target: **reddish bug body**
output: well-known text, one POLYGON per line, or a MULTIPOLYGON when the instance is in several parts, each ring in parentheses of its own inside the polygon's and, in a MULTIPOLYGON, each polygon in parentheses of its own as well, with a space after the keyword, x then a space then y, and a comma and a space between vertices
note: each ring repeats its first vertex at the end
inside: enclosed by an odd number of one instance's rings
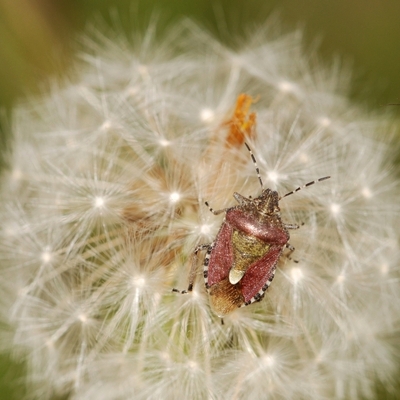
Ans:
POLYGON ((204 262, 204 277, 206 286, 209 292, 212 306, 215 312, 221 317, 239 307, 245 306, 262 299, 274 276, 277 262, 284 248, 289 242, 289 234, 287 228, 282 222, 279 214, 278 193, 266 188, 260 196, 252 200, 235 193, 234 197, 239 202, 238 206, 227 209, 224 221, 214 242, 208 247, 204 262))
MULTIPOLYGON (((263 185, 255 158, 246 142, 245 144, 251 155, 263 191, 259 197, 252 199, 247 198, 235 192, 233 196, 239 204, 233 207, 216 211, 209 209, 216 215, 225 212, 225 217, 215 240, 210 244, 202 244, 195 248, 188 289, 180 293, 188 293, 192 290, 197 267, 197 253, 202 250, 207 250, 204 260, 203 269, 205 284, 210 296, 210 301, 213 309, 220 318, 237 308, 246 306, 262 299, 274 277, 277 263, 285 247, 292 252, 295 248, 289 244, 289 229, 297 229, 299 225, 283 223, 280 216, 279 202, 281 198, 276 191, 269 189, 263 189, 263 185)), ((329 176, 308 183, 288 193, 283 198, 304 188, 329 178, 329 176)))

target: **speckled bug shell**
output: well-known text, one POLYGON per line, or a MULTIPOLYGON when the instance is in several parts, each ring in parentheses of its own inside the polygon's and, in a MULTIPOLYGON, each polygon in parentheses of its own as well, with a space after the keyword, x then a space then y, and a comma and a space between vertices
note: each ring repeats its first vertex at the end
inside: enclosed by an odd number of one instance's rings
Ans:
POLYGON ((248 199, 237 193, 233 195, 240 205, 226 209, 224 220, 214 242, 209 246, 204 261, 204 276, 206 287, 209 292, 212 308, 221 317, 239 307, 245 306, 262 299, 274 276, 277 263, 290 237, 285 225, 280 219, 279 198, 278 193, 269 189, 265 189, 260 196, 254 199, 248 199))

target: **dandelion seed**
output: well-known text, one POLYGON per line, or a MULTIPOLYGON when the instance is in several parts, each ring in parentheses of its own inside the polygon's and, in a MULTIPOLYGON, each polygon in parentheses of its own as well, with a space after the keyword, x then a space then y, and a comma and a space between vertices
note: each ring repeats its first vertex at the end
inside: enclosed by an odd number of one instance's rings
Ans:
POLYGON ((171 193, 169 197, 171 202, 174 203, 178 202, 181 198, 181 196, 178 192, 174 192, 172 193, 171 193))
POLYGON ((385 264, 381 264, 380 269, 380 270, 382 274, 383 275, 387 275, 389 271, 389 267, 388 265, 384 263, 385 264))
POLYGON ((167 147, 171 145, 171 142, 165 139, 161 139, 159 142, 159 144, 163 147, 167 147))
POLYGON ((134 287, 140 288, 144 287, 146 283, 146 279, 144 277, 140 276, 132 278, 132 282, 134 287))
POLYGON ((52 257, 51 253, 49 251, 45 251, 41 254, 41 258, 44 263, 47 263, 51 261, 52 257))
POLYGON ((110 129, 113 127, 111 126, 113 126, 111 121, 104 121, 104 122, 101 127, 101 131, 102 130, 106 132, 110 129))
POLYGON ((293 282, 296 286, 302 279, 303 277, 304 276, 302 271, 300 268, 294 267, 295 268, 291 268, 290 274, 293 282))
POLYGON ((201 225, 200 229, 200 233, 206 235, 208 235, 211 231, 211 226, 206 224, 202 224, 204 225, 201 225))
POLYGON ((18 180, 22 179, 23 175, 21 171, 22 170, 16 169, 15 168, 12 172, 12 179, 15 181, 20 181, 18 180))
POLYGON ((372 193, 370 189, 367 187, 366 187, 362 189, 362 194, 365 198, 370 199, 372 197, 372 193))
POLYGON ((105 201, 104 198, 100 197, 96 197, 94 201, 94 204, 95 208, 101 208, 105 205, 105 201))
POLYGON ((342 284, 345 280, 346 278, 344 274, 339 274, 341 275, 338 275, 336 281, 338 282, 336 283, 342 284))
POLYGON ((328 117, 322 117, 318 119, 318 123, 323 127, 328 127, 330 126, 332 122, 331 121, 328 117))
POLYGON ((274 366, 275 362, 275 358, 273 356, 269 355, 265 355, 263 359, 264 363, 265 366, 271 368, 274 366))
POLYGON ((208 123, 213 121, 215 116, 214 113, 214 111, 208 108, 205 108, 201 110, 200 115, 200 119, 203 121, 208 123))
POLYGON ((336 216, 337 215, 341 212, 341 206, 339 204, 333 203, 332 203, 330 207, 331 213, 336 216))
POLYGON ((83 322, 81 323, 86 323, 88 319, 86 315, 84 314, 80 314, 78 317, 79 321, 83 322))
POLYGON ((295 86, 291 83, 287 81, 281 81, 278 85, 279 90, 285 93, 295 92, 295 86))
POLYGON ((274 171, 269 171, 267 175, 269 180, 274 183, 277 183, 279 178, 278 179, 278 174, 274 171))
POLYGON ((299 157, 300 162, 304 164, 307 164, 309 161, 310 160, 308 155, 305 153, 301 153, 299 157))

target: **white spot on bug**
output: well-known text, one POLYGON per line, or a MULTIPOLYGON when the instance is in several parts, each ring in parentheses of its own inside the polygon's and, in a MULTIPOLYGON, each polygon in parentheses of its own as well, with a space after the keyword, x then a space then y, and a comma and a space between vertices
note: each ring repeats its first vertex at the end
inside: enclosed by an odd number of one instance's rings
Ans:
POLYGON ((341 210, 341 206, 339 204, 333 203, 332 203, 330 207, 330 209, 333 215, 335 215, 339 214, 341 210))
POLYGON ((177 192, 172 192, 169 197, 170 201, 173 203, 175 203, 179 201, 181 197, 181 195, 177 192))
POLYGON ((363 196, 367 199, 369 199, 373 196, 371 191, 368 187, 364 187, 361 192, 363 196))
POLYGON ((159 143, 162 147, 166 147, 170 146, 171 142, 164 138, 162 139, 160 139, 159 143))
POLYGON ((94 201, 94 206, 97 208, 102 208, 104 206, 105 202, 104 198, 102 197, 96 197, 94 201))
POLYGON ((215 117, 215 115, 214 111, 209 108, 205 108, 200 111, 200 118, 203 122, 207 122, 208 123, 213 121, 215 117))
POLYGON ((332 122, 330 118, 326 117, 321 117, 318 121, 319 125, 323 127, 327 127, 331 125, 332 122))
POLYGON ((50 262, 52 258, 52 254, 48 251, 44 251, 41 255, 41 260, 45 263, 46 263, 50 262))
POLYGON ((301 269, 297 267, 293 267, 290 272, 291 277, 294 283, 294 284, 298 284, 302 279, 304 275, 301 269))

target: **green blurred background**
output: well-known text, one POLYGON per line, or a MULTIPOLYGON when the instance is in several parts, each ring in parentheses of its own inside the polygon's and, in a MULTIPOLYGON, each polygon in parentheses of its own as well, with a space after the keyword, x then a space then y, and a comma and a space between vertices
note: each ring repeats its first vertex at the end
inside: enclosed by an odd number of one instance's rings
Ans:
POLYGON ((155 9, 161 16, 159 21, 167 23, 183 16, 190 16, 218 34, 227 29, 233 34, 240 35, 243 30, 262 24, 272 12, 278 12, 284 28, 289 31, 298 26, 304 26, 306 44, 318 39, 320 43, 319 52, 328 62, 334 54, 339 54, 352 63, 355 74, 353 97, 372 106, 400 101, 400 0, 223 0, 80 0, 0 0, 0 103, 8 105, 19 95, 35 88, 43 78, 68 66, 77 32, 84 30, 88 21, 100 18, 110 22, 113 13, 119 11, 120 19, 126 30, 136 28, 138 23, 144 25, 155 9))
MULTIPOLYGON (((350 94, 354 101, 372 109, 384 108, 392 110, 395 118, 400 121, 400 106, 387 106, 388 103, 400 103, 400 0, 157 0, 0 0, 0 108, 9 112, 17 101, 40 88, 41 83, 50 76, 62 75, 72 62, 79 32, 84 31, 89 21, 105 21, 111 23, 117 19, 125 32, 135 29, 143 29, 150 17, 156 13, 159 17, 160 24, 170 24, 177 19, 188 16, 199 22, 226 42, 264 23, 272 13, 278 13, 283 31, 290 31, 299 26, 304 28, 306 47, 318 43, 318 51, 323 61, 330 63, 334 55, 340 55, 345 62, 351 65, 353 72, 353 86, 350 94)), ((12 363, 7 356, 0 359, 0 399, 20 399, 23 391, 21 383, 9 383, 21 374, 22 367, 12 363)), ((4 146, 7 129, 4 125, 0 127, 0 146, 4 146)), ((379 398, 398 398, 383 396, 384 389, 379 398)))

